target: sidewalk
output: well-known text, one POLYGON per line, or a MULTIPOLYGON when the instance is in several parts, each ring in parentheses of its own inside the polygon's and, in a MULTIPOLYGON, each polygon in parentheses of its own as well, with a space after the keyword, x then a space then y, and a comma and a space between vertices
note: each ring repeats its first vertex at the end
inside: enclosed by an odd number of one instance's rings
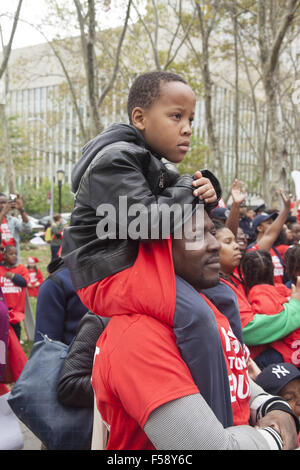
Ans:
POLYGON ((20 420, 20 425, 22 432, 24 440, 24 446, 22 450, 41 450, 41 441, 24 425, 20 420))

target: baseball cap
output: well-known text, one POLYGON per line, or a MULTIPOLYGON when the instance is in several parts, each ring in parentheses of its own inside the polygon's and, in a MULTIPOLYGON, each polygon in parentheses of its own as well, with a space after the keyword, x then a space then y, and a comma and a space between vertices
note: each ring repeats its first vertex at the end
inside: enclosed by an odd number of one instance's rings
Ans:
POLYGON ((30 256, 29 258, 28 256, 27 262, 30 264, 38 263, 40 261, 35 257, 30 256))
POLYGON ((276 218, 278 214, 275 212, 274 212, 270 214, 264 213, 260 214, 254 217, 252 224, 253 230, 255 231, 260 224, 270 219, 271 218, 275 219, 276 218))
POLYGON ((278 395, 283 388, 291 381, 296 378, 300 378, 300 371, 293 364, 287 363, 270 364, 262 370, 260 374, 256 377, 255 382, 263 388, 267 392, 274 395, 278 395))
POLYGON ((228 208, 218 207, 212 211, 210 215, 210 216, 213 220, 215 218, 217 219, 226 220, 230 212, 228 208))
POLYGON ((267 209, 265 203, 262 204, 254 208, 254 212, 257 214, 259 213, 257 212, 264 211, 267 209))

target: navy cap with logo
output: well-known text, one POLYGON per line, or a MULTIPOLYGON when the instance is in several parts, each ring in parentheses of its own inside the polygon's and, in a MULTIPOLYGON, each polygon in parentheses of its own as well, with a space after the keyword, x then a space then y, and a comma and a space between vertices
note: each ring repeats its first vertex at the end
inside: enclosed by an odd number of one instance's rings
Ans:
POLYGON ((213 219, 217 219, 226 220, 230 212, 228 208, 218 207, 217 208, 213 210, 210 214, 210 217, 213 219))
POLYGON ((287 363, 280 363, 278 364, 272 364, 264 368, 258 376, 256 377, 255 382, 263 388, 267 392, 273 395, 278 395, 283 388, 291 381, 296 378, 300 378, 300 371, 293 364, 287 363))
POLYGON ((270 219, 270 218, 274 219, 276 218, 278 214, 275 212, 274 212, 270 214, 264 213, 260 214, 254 217, 252 224, 253 230, 256 230, 259 225, 264 222, 270 219))

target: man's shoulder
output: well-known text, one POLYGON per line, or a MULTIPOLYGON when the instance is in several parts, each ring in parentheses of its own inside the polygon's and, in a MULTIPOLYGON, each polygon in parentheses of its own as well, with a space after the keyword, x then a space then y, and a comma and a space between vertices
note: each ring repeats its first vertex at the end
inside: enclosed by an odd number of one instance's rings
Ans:
POLYGON ((132 351, 150 350, 157 347, 164 346, 167 344, 176 346, 175 336, 171 327, 151 316, 142 314, 136 314, 132 315, 119 315, 112 317, 106 328, 102 346, 106 346, 107 352, 110 356, 114 351, 117 354, 122 354, 125 349, 128 353, 128 346, 129 344, 132 351))

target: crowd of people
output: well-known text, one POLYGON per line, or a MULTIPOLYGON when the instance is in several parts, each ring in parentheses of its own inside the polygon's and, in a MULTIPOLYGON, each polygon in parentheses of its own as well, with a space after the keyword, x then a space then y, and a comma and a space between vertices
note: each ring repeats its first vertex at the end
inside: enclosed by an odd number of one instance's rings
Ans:
POLYGON ((183 160, 189 148, 196 98, 190 86, 178 75, 167 72, 150 72, 136 78, 128 95, 128 124, 113 124, 85 146, 72 174, 72 190, 76 195, 70 225, 64 228, 59 217, 54 220, 51 262, 48 267, 49 277, 44 281, 39 278, 35 259, 31 259, 26 270, 21 272, 16 245, 5 246, 0 271, 3 295, 8 306, 11 325, 18 338, 18 325, 24 318, 22 308, 8 297, 6 287, 9 282, 15 291, 34 287, 33 279, 40 283, 38 287, 35 342, 45 334, 70 346, 58 386, 58 399, 67 406, 94 407, 95 415, 92 449, 124 450, 217 449, 295 449, 299 447, 300 389, 300 220, 299 201, 294 201, 278 187, 283 207, 247 206, 247 193, 239 180, 233 181, 229 205, 222 200, 222 183, 208 170, 195 171, 194 175, 179 175, 175 165, 183 160), (153 207, 180 208, 180 217, 170 216, 167 225, 159 209, 153 217, 153 207), (105 426, 106 440, 104 445, 98 440, 99 426, 105 426), (139 206, 140 217, 134 219, 131 208, 139 206), (119 211, 125 196, 129 212, 119 211), (174 235, 182 228, 180 238, 174 235))

